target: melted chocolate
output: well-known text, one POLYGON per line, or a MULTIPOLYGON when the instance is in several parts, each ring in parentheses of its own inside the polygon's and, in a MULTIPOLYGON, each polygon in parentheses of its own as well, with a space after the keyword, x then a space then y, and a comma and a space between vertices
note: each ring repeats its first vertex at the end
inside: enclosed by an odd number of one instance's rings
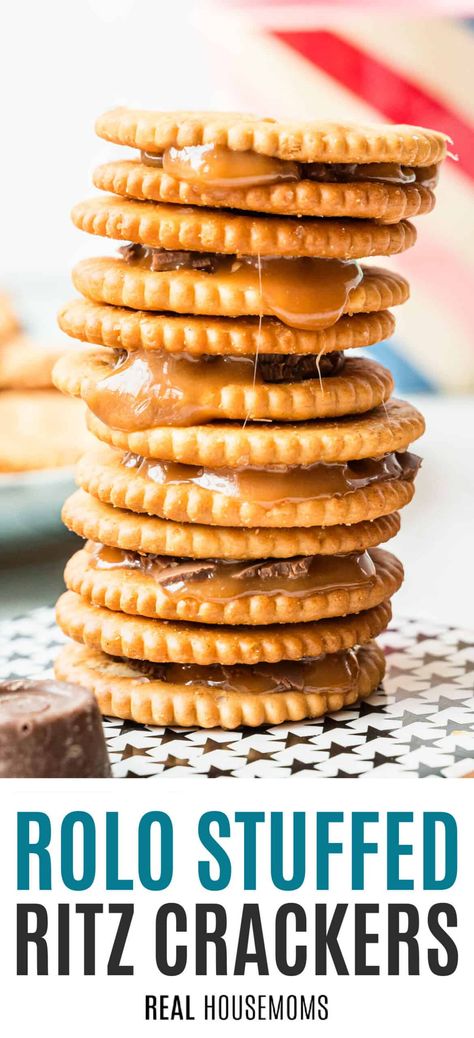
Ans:
POLYGON ((253 357, 211 356, 194 357, 186 354, 172 354, 165 351, 139 349, 131 352, 121 351, 117 354, 111 371, 96 382, 88 381, 82 394, 90 410, 110 427, 131 432, 159 425, 185 426, 208 422, 221 417, 221 396, 230 384, 250 388, 263 382, 299 381, 307 378, 326 377, 340 371, 344 363, 344 354, 296 356, 263 355, 258 359, 253 357))
POLYGON ((420 186, 435 187, 438 179, 438 166, 422 167, 409 167, 391 163, 343 164, 328 164, 312 163, 305 166, 305 174, 307 178, 318 182, 337 183, 343 183, 373 181, 399 185, 418 183, 420 186))
POLYGON ((261 376, 264 382, 275 383, 293 382, 324 377, 330 377, 340 373, 344 367, 345 359, 345 354, 341 351, 334 353, 299 355, 260 354, 257 360, 257 371, 261 376))
POLYGON ((218 266, 219 260, 215 253, 192 252, 181 250, 169 250, 147 247, 134 242, 119 248, 118 251, 127 262, 140 262, 148 266, 151 271, 190 270, 201 270, 207 273, 214 273, 218 266))
POLYGON ((261 594, 273 597, 278 595, 304 599, 321 592, 328 592, 348 588, 369 588, 374 585, 376 570, 369 552, 363 551, 331 556, 298 557, 290 560, 263 560, 255 562, 215 560, 195 561, 152 555, 144 555, 116 548, 89 544, 88 548, 90 555, 90 563, 96 570, 134 570, 156 581, 167 596, 180 598, 187 597, 203 602, 228 602, 261 594))
POLYGON ((270 506, 287 502, 298 502, 314 500, 335 496, 339 497, 373 484, 402 479, 413 481, 420 466, 421 458, 408 452, 387 454, 377 459, 364 459, 342 463, 318 463, 308 466, 280 466, 261 468, 232 469, 228 468, 213 469, 145 459, 138 455, 129 452, 122 456, 122 465, 149 480, 160 485, 175 484, 189 484, 230 497, 270 506))
POLYGON ((359 671, 359 664, 356 650, 347 650, 297 661, 284 661, 270 664, 262 663, 251 666, 242 665, 226 666, 218 665, 202 666, 190 664, 157 664, 128 659, 124 660, 131 668, 138 671, 150 680, 155 680, 187 687, 203 687, 211 691, 225 693, 272 693, 295 692, 315 693, 352 691, 357 682, 359 671))

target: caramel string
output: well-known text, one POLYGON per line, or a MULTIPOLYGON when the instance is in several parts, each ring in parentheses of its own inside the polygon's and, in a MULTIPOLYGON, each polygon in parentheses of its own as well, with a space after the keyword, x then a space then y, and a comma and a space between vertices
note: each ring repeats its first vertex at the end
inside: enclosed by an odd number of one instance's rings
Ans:
MULTIPOLYGON (((257 254, 257 261, 258 281, 259 289, 260 309, 258 325, 256 351, 254 358, 253 374, 252 389, 255 390, 258 361, 260 346, 263 315, 263 293, 262 278, 261 255, 260 250, 257 254)), ((248 411, 241 429, 245 430, 250 414, 248 411)))

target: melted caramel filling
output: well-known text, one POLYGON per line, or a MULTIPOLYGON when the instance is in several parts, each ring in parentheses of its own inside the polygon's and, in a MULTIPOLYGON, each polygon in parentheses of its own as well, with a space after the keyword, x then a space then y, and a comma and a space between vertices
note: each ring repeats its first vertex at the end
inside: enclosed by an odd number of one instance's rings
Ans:
POLYGON ((293 598, 307 598, 319 592, 329 592, 346 588, 370 588, 374 584, 376 570, 370 554, 366 551, 330 556, 299 557, 287 560, 264 560, 255 562, 215 560, 197 561, 141 554, 99 544, 88 546, 91 565, 98 570, 133 570, 150 577, 158 583, 166 595, 172 598, 188 597, 200 601, 223 603, 260 594, 271 596, 282 595, 293 598))
MULTIPOLYGON (((236 289, 254 297, 256 313, 270 313, 285 324, 301 330, 316 330, 334 325, 345 310, 349 294, 362 281, 363 273, 358 262, 349 260, 312 258, 245 257, 215 256, 212 272, 203 271, 200 276, 211 277, 217 273, 224 292, 236 289)), ((146 269, 160 269, 156 265, 156 250, 138 246, 123 249, 122 254, 126 261, 146 269)), ((175 269, 183 269, 186 265, 180 252, 175 269)))
POLYGON ((339 497, 372 484, 402 479, 413 480, 421 462, 415 454, 406 453, 390 453, 376 459, 364 459, 338 464, 318 463, 308 466, 282 466, 259 468, 232 469, 228 468, 212 469, 144 458, 132 453, 124 453, 121 464, 135 472, 159 485, 176 484, 180 485, 191 484, 225 496, 270 506, 287 502, 299 503, 334 496, 339 497))
POLYGON ((242 665, 226 666, 218 664, 207 666, 188 664, 156 664, 126 659, 126 663, 150 679, 191 687, 202 686, 219 692, 258 693, 274 693, 292 691, 311 693, 334 692, 349 692, 356 684, 359 673, 359 664, 356 650, 346 650, 297 661, 284 661, 270 664, 262 663, 251 666, 242 665))
MULTIPOLYGON (((249 388, 266 380, 262 375, 262 369, 269 377, 269 381, 282 381, 279 376, 285 358, 263 359, 260 365, 253 356, 239 358, 228 356, 194 358, 188 355, 138 349, 119 353, 110 372, 96 382, 90 381, 84 391, 84 398, 91 411, 102 421, 114 428, 127 431, 135 431, 156 426, 187 426, 219 419, 222 393, 230 384, 249 388)), ((309 377, 328 375, 342 367, 343 359, 336 353, 322 358, 319 366, 309 377)), ((289 366, 296 368, 292 378, 298 378, 298 368, 290 357, 289 366)))
POLYGON ((254 186, 299 179, 298 163, 286 161, 249 151, 235 151, 219 145, 210 144, 180 148, 171 147, 163 153, 162 162, 164 171, 175 178, 206 187, 215 188, 229 188, 254 186))
POLYGON ((422 167, 410 167, 395 163, 368 163, 364 164, 348 163, 300 163, 263 155, 250 151, 236 151, 217 144, 206 144, 179 149, 171 147, 161 155, 141 151, 141 161, 146 165, 160 167, 171 176, 202 188, 215 189, 242 188, 273 184, 283 181, 295 181, 303 179, 332 183, 374 180, 397 184, 417 183, 429 187, 435 187, 438 177, 438 166, 422 167))

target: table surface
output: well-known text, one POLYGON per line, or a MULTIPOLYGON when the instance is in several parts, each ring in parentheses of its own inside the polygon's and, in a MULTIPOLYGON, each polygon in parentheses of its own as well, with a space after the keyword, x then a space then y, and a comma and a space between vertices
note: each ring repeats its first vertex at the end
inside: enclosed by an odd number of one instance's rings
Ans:
MULTIPOLYGON (((234 731, 149 727, 111 718, 103 721, 114 777, 296 778, 300 777, 373 778, 457 778, 474 771, 474 632, 423 621, 395 619, 380 640, 387 655, 387 673, 382 686, 367 700, 347 710, 305 722, 234 731)), ((0 677, 51 677, 53 660, 63 639, 54 622, 52 609, 38 609, 16 620, 0 622, 0 677)))

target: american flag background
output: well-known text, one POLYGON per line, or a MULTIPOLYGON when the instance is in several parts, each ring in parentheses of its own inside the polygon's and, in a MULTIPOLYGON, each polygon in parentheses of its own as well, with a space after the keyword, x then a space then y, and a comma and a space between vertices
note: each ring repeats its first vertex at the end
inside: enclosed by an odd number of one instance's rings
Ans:
POLYGON ((280 0, 260 4, 257 0, 216 0, 202 8, 199 17, 219 67, 219 106, 289 118, 412 123, 442 130, 452 138, 451 156, 443 167, 436 209, 429 217, 417 219, 418 241, 415 248, 383 264, 395 266, 412 284, 412 300, 397 311, 397 332, 389 344, 380 344, 369 351, 392 368, 399 392, 456 392, 474 390, 474 345, 472 339, 472 291, 474 220, 474 130, 472 100, 474 92, 474 19, 469 18, 470 3, 398 0, 395 6, 378 2, 286 3, 280 0))

